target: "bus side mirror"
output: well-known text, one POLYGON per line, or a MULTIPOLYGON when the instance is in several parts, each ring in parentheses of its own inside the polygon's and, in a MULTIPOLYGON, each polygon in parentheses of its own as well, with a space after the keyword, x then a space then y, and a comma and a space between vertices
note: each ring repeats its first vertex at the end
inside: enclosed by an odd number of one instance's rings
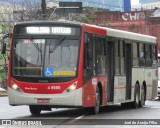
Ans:
POLYGON ((1 54, 5 54, 6 52, 6 43, 2 42, 2 46, 1 51, 2 49, 1 54))
POLYGON ((6 52, 6 43, 3 41, 7 38, 10 38, 12 34, 10 32, 9 34, 5 34, 2 38, 1 50, 1 54, 5 54, 6 52))

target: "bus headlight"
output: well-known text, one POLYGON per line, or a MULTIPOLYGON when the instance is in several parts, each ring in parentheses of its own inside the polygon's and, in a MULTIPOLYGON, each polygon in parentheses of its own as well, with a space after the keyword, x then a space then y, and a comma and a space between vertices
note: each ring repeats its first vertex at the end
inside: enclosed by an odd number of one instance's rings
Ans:
POLYGON ((12 87, 12 89, 17 90, 18 88, 19 87, 15 84, 13 84, 12 87))
POLYGON ((20 87, 12 81, 11 84, 11 88, 14 90, 21 92, 23 92, 22 89, 18 88, 20 87))
POLYGON ((77 81, 75 82, 67 88, 64 92, 69 92, 75 90, 77 86, 77 81))

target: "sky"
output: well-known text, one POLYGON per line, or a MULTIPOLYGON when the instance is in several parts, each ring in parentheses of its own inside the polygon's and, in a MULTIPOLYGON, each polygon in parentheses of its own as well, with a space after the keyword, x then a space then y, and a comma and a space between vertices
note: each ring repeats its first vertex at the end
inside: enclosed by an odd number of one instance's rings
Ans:
POLYGON ((135 5, 139 4, 139 0, 131 0, 131 5, 135 5))

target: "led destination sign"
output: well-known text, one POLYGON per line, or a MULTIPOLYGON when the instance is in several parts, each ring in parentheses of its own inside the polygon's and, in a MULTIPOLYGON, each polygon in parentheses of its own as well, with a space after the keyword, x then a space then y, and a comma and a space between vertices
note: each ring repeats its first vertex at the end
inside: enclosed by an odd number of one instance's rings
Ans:
POLYGON ((72 29, 68 27, 27 27, 26 30, 27 28, 27 33, 34 34, 51 34, 49 33, 56 34, 65 34, 69 35, 73 33, 74 32, 75 34, 75 32, 73 28, 72 29))
POLYGON ((23 26, 19 26, 16 28, 16 32, 14 33, 19 34, 46 34, 61 35, 79 35, 80 33, 80 28, 76 27, 72 27, 58 26, 50 26, 52 27, 48 26, 50 27, 40 26, 29 26, 25 27, 23 26))

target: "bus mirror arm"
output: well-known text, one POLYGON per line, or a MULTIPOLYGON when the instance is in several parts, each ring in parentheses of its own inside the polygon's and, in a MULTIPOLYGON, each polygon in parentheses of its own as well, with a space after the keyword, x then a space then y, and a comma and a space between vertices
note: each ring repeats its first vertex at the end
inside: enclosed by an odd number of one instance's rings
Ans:
POLYGON ((5 54, 6 52, 6 43, 3 41, 7 38, 10 38, 11 36, 11 34, 6 34, 2 37, 1 50, 1 54, 5 54))
POLYGON ((3 54, 3 56, 6 52, 6 42, 5 44, 3 40, 2 42, 2 46, 1 44, 2 48, 0 49, 2 49, 1 54, 3 54))

